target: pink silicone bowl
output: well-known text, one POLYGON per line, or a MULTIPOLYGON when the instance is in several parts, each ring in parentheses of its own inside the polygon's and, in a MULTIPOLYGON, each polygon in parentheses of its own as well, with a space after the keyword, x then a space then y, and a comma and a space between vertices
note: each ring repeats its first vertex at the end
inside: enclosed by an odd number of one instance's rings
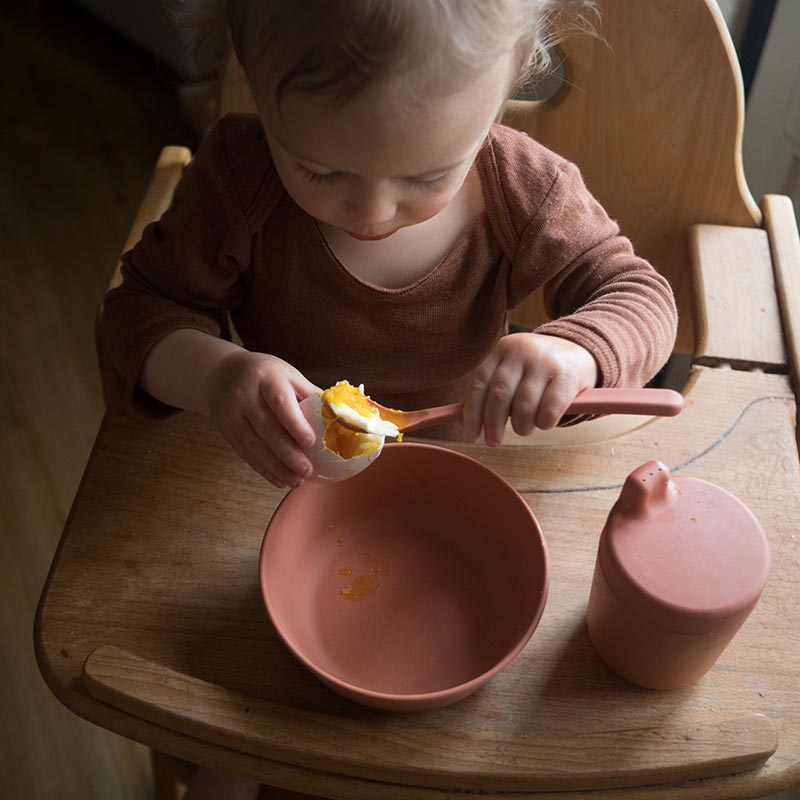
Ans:
POLYGON ((542 533, 528 505, 507 482, 472 458, 437 446, 405 443, 387 445, 373 465, 353 478, 337 483, 307 483, 288 494, 277 508, 267 529, 260 556, 260 579, 266 609, 279 635, 295 657, 332 689, 357 702, 389 710, 419 710, 446 706, 471 694, 512 661, 532 636, 544 609, 548 588, 548 558, 542 533))

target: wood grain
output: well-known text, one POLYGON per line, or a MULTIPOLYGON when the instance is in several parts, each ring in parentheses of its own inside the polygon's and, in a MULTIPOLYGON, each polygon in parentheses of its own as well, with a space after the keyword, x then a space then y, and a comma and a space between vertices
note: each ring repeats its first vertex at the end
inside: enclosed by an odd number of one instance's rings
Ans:
MULTIPOLYGON (((688 227, 696 222, 752 227, 760 222, 760 214, 745 183, 741 161, 744 106, 740 72, 735 52, 715 1, 642 2, 638 0, 600 0, 596 36, 579 35, 568 38, 558 49, 564 61, 565 81, 559 92, 546 102, 512 101, 505 120, 578 164, 589 187, 635 245, 636 250, 670 280, 681 312, 677 350, 691 353, 694 340, 691 284, 688 269, 688 227)), ((518 309, 519 322, 541 314, 536 299, 518 309)))
POLYGON ((167 142, 193 143, 179 117, 170 86, 151 59, 74 4, 47 3, 36 13, 26 13, 21 4, 3 3, 0 12, 0 93, 3 110, 0 133, 0 451, 4 455, 0 467, 0 632, 0 797, 33 799, 130 800, 147 797, 151 787, 150 758, 147 749, 75 717, 48 691, 37 668, 31 638, 35 608, 103 413, 91 322, 161 146, 167 142))
MULTIPOLYGON (((484 448, 458 445, 515 485, 534 509, 547 538, 552 570, 550 598, 538 630, 518 658, 478 693, 446 710, 396 716, 356 706, 328 690, 290 656, 265 618, 257 577, 258 551, 268 519, 282 496, 242 465, 204 419, 187 413, 162 422, 137 422, 111 412, 106 415, 40 605, 35 640, 40 667, 53 692, 73 711, 113 730, 180 757, 259 778, 274 785, 340 798, 380 797, 425 800, 480 792, 491 798, 534 797, 585 800, 585 792, 540 790, 546 776, 569 773, 569 763, 547 762, 525 772, 526 789, 499 791, 530 739, 584 737, 587 742, 624 740, 633 731, 723 730, 727 721, 761 713, 778 728, 778 748, 764 766, 732 776, 636 788, 637 800, 749 797, 781 789, 800 779, 800 645, 794 632, 800 607, 798 458, 794 440, 795 403, 786 376, 697 368, 687 388, 687 408, 679 417, 658 420, 609 441, 570 446, 484 448), (583 621, 599 531, 627 473, 656 456, 677 473, 702 477, 738 495, 754 512, 769 536, 773 554, 773 570, 761 601, 712 671, 694 686, 668 693, 638 689, 611 673, 594 654, 583 621), (82 681, 85 660, 101 645, 116 647, 189 679, 221 688, 225 697, 255 697, 263 723, 258 756, 176 731, 91 697, 82 681), (381 778, 383 763, 400 764, 407 784, 381 778), (335 752, 348 769, 335 767, 335 752)), ((632 768, 628 761, 609 759, 591 798, 622 798, 632 790, 600 788, 632 768)), ((230 703, 225 724, 244 731, 254 707, 230 703)), ((199 705, 195 711, 206 726, 214 714, 199 705)), ((669 748, 647 749, 651 760, 669 748)))
POLYGON ((556 734, 540 737, 520 737, 511 732, 462 731, 458 747, 439 753, 434 770, 423 775, 408 762, 408 750, 432 753, 441 749, 441 731, 415 729, 405 730, 371 763, 358 756, 364 732, 358 723, 348 719, 337 720, 335 737, 311 738, 310 729, 324 730, 328 721, 323 715, 262 700, 170 670, 115 647, 102 646, 91 653, 84 665, 84 682, 90 695, 160 726, 231 749, 291 763, 312 759, 320 769, 374 780, 458 790, 467 784, 483 791, 526 791, 594 789, 664 783, 727 775, 761 766, 777 748, 777 733, 771 719, 759 714, 697 725, 623 730, 610 737, 607 732, 556 734))
POLYGON ((768 233, 774 271, 777 296, 779 302, 790 373, 796 393, 800 390, 800 239, 798 235, 797 220, 791 200, 787 196, 767 195, 762 200, 766 229, 768 233))
POLYGON ((763 369, 767 371, 785 371, 786 355, 767 233, 763 229, 710 225, 694 225, 690 230, 693 282, 695 289, 697 318, 694 363, 710 366, 725 364, 741 369, 763 369))

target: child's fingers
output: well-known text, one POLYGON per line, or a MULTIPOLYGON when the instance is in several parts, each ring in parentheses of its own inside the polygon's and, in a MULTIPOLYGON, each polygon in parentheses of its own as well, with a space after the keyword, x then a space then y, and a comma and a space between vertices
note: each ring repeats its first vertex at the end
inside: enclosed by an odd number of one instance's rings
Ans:
POLYGON ((536 426, 542 429, 549 429, 555 427, 567 411, 570 404, 582 387, 578 381, 566 376, 558 380, 551 380, 544 389, 541 398, 536 416, 536 426))
MULTIPOLYGON (((301 411, 294 387, 288 380, 277 385, 261 386, 261 396, 266 406, 266 410, 274 419, 277 427, 282 429, 294 440, 301 450, 306 450, 314 444, 316 438, 313 430, 301 411)), ((312 387, 313 392, 313 384, 308 385, 312 387)))
POLYGON ((462 424, 466 437, 473 440, 477 438, 481 432, 486 385, 478 380, 473 379, 465 397, 462 415, 462 424))
POLYGON ((529 436, 537 427, 537 417, 544 388, 542 380, 536 381, 529 378, 521 382, 514 397, 510 415, 510 419, 513 430, 520 436, 529 436))
POLYGON ((255 418, 248 420, 252 430, 258 441, 257 446, 262 452, 262 458, 269 469, 282 478, 290 485, 295 485, 313 471, 310 460, 294 438, 283 428, 269 409, 264 408, 255 418))
POLYGON ((287 482, 274 475, 271 471, 261 465, 257 462, 249 460, 245 455, 239 454, 241 459, 263 478, 274 486, 279 489, 283 489, 287 487, 287 482))
MULTIPOLYGON (((249 457, 247 462, 255 466, 263 475, 270 474, 276 477, 283 485, 296 486, 301 482, 306 468, 297 469, 296 465, 292 463, 291 458, 286 458, 284 454, 277 452, 272 441, 277 440, 278 434, 271 432, 265 433, 259 427, 248 420, 245 420, 247 430, 242 439, 249 457)), ((301 452, 297 451, 298 456, 302 456, 301 452)))
POLYGON ((225 437, 236 454, 256 472, 277 488, 285 488, 294 478, 286 468, 275 470, 268 466, 268 461, 265 457, 265 452, 255 432, 250 428, 249 432, 235 437, 225 437))
POLYGON ((478 438, 483 426, 485 403, 493 374, 499 359, 494 351, 473 371, 469 387, 464 397, 464 406, 462 416, 462 423, 466 436, 472 439, 478 438))
POLYGON ((520 362, 513 360, 504 360, 498 365, 493 374, 486 395, 483 416, 483 425, 486 443, 490 446, 496 446, 502 443, 507 421, 511 413, 513 403, 523 372, 520 362))
POLYGON ((290 381, 295 390, 296 394, 301 400, 306 398, 312 394, 319 393, 322 391, 319 387, 312 383, 301 373, 292 367, 293 375, 290 381))

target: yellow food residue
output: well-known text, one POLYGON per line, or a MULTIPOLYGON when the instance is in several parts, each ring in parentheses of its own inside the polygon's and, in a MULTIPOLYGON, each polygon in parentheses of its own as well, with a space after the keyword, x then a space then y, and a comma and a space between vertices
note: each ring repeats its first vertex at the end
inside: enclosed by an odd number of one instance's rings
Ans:
POLYGON ((358 600, 376 591, 380 586, 380 581, 373 575, 359 575, 351 584, 344 586, 341 590, 341 594, 348 599, 353 601, 358 600))
MULTIPOLYGON (((380 577, 391 575, 391 568, 389 562, 370 556, 367 568, 370 574, 359 574, 352 582, 341 589, 340 594, 347 599, 352 601, 359 600, 376 591, 381 585, 380 577)), ((337 571, 342 575, 352 575, 353 569, 349 567, 337 571)))
POLYGON ((373 560, 369 568, 373 575, 378 576, 391 575, 391 569, 389 563, 378 559, 373 559, 373 560))

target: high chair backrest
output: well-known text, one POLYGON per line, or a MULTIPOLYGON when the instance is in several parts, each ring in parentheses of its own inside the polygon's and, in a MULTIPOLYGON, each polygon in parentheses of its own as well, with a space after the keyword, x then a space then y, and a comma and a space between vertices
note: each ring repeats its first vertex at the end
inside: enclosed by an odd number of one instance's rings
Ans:
MULTIPOLYGON (((698 222, 750 227, 760 224, 760 213, 746 185, 740 157, 744 110, 741 76, 735 52, 716 0, 597 0, 596 36, 584 32, 567 38, 559 48, 556 60, 563 60, 564 82, 552 97, 543 102, 509 100, 505 122, 527 133, 580 166, 587 184, 641 254, 670 280, 677 298, 681 319, 677 350, 692 352, 694 340, 688 228, 698 222)), ((220 112, 253 109, 247 83, 233 59, 228 64, 221 95, 220 112)), ((514 312, 513 321, 531 325, 544 318, 540 298, 533 297, 514 312)))

